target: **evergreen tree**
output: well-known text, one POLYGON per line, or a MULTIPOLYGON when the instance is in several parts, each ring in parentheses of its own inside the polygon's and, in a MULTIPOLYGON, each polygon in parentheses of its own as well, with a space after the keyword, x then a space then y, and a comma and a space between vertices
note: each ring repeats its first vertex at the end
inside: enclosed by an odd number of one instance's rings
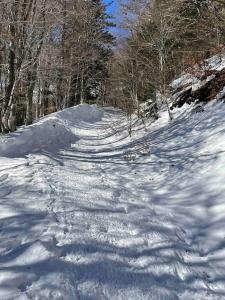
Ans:
POLYGON ((106 12, 106 7, 101 0, 91 0, 91 9, 93 12, 93 16, 92 25, 94 29, 96 38, 91 41, 89 46, 92 53, 89 60, 85 76, 85 91, 84 91, 86 99, 96 99, 102 97, 103 93, 105 82, 108 76, 108 62, 112 54, 112 46, 114 43, 114 39, 113 35, 109 32, 109 28, 115 25, 109 21, 110 16, 106 12))

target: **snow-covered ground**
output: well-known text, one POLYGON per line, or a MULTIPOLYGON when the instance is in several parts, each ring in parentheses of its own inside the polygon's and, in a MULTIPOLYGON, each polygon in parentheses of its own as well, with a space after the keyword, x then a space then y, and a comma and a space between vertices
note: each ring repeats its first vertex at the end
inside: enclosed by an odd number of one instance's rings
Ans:
POLYGON ((126 120, 119 111, 112 109, 101 109, 94 106, 82 105, 50 116, 27 128, 21 128, 18 132, 1 138, 0 145, 0 300, 10 299, 21 300, 29 299, 98 300, 152 300, 214 300, 225 299, 225 123, 224 119, 225 107, 224 103, 210 103, 203 113, 195 114, 191 108, 185 107, 178 111, 173 121, 169 123, 166 111, 162 112, 159 120, 150 126, 136 122, 131 139, 128 134, 126 120))

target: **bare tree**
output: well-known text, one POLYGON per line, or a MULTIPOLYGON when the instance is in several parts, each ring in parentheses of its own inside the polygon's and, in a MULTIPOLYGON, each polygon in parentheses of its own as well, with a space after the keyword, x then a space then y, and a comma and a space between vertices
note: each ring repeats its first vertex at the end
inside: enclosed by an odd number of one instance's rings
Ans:
POLYGON ((10 0, 1 2, 0 21, 0 117, 1 130, 5 132, 14 131, 17 124, 31 124, 33 119, 57 110, 84 102, 89 96, 96 100, 103 90, 103 84, 107 75, 107 61, 111 54, 110 48, 114 39, 108 30, 109 24, 105 10, 106 8, 102 1, 64 0, 10 0))

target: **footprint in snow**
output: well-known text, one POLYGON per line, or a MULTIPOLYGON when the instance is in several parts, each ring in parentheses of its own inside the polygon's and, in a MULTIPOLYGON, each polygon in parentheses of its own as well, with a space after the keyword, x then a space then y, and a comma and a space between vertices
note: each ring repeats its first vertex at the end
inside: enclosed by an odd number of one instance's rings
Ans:
POLYGON ((102 226, 100 226, 99 230, 101 231, 99 232, 106 233, 108 232, 108 229, 102 226))
POLYGON ((208 281, 209 279, 210 281, 211 277, 207 272, 203 272, 203 274, 202 274, 204 279, 208 281))
POLYGON ((113 198, 120 198, 122 192, 119 190, 117 190, 113 192, 113 198))
POLYGON ((8 188, 2 188, 4 189, 0 190, 0 198, 4 197, 10 194, 11 194, 12 190, 8 188))
POLYGON ((21 292, 26 292, 26 291, 33 283, 33 281, 32 280, 28 280, 24 282, 19 285, 18 288, 21 292))
POLYGON ((2 182, 6 180, 7 180, 7 179, 9 175, 8 174, 4 174, 0 176, 0 182, 2 182))

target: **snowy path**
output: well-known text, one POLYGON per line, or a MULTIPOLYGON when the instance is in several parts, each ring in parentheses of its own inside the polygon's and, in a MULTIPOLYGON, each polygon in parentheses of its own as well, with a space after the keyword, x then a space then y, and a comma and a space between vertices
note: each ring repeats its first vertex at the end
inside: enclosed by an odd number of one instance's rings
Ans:
POLYGON ((205 113, 193 116, 181 115, 170 125, 161 120, 154 125, 151 131, 147 131, 137 126, 133 139, 128 138, 118 113, 107 110, 101 120, 96 122, 81 122, 69 127, 76 138, 70 147, 56 152, 44 151, 38 154, 30 154, 21 158, 0 158, 0 299, 75 299, 90 300, 113 299, 194 300, 225 299, 225 172, 224 143, 225 124, 221 119, 225 109, 209 107, 205 113))

